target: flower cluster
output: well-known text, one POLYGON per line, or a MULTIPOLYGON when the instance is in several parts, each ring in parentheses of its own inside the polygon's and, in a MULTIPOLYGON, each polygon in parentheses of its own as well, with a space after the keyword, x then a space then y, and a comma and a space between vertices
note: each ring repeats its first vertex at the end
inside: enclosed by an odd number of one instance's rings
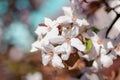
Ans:
POLYGON ((32 52, 40 50, 41 52, 42 58, 42 62, 45 66, 49 64, 50 64, 54 67, 63 68, 65 68, 63 61, 67 61, 68 60, 70 55, 73 54, 78 54, 80 58, 84 58, 89 61, 93 61, 92 66, 93 68, 97 69, 97 70, 102 68, 103 67, 108 67, 111 65, 112 65, 114 59, 116 59, 117 55, 120 55, 120 45, 115 43, 114 39, 109 39, 105 37, 105 36, 107 29, 108 28, 102 29, 100 30, 94 27, 90 27, 89 23, 84 19, 80 19, 76 17, 73 13, 73 10, 69 7, 63 7, 64 15, 57 18, 56 20, 52 21, 51 19, 47 18, 45 18, 44 24, 39 24, 39 25, 35 31, 35 32, 38 36, 38 39, 32 45, 31 53, 32 52))

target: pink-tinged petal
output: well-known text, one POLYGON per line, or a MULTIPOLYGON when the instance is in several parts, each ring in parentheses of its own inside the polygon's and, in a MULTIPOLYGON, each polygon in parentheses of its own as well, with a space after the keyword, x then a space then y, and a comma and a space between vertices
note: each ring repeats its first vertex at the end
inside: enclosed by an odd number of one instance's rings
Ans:
POLYGON ((110 26, 110 25, 112 21, 110 14, 109 16, 108 14, 105 10, 105 7, 101 7, 100 9, 96 11, 94 15, 95 15, 95 19, 94 17, 95 20, 93 21, 93 25, 99 29, 100 29, 100 30, 110 26), (105 17, 105 18, 104 19, 104 17, 105 17))
POLYGON ((120 51, 116 51, 115 49, 116 54, 120 56, 120 51))
POLYGON ((64 68, 65 67, 63 63, 62 62, 61 58, 56 54, 54 54, 52 59, 52 63, 53 67, 64 68))
POLYGON ((101 63, 102 64, 104 65, 102 66, 107 68, 110 67, 113 63, 113 61, 110 56, 106 55, 101 55, 100 59, 101 63))
POLYGON ((72 17, 72 11, 71 7, 63 7, 63 9, 65 16, 67 16, 72 17))
POLYGON ((71 41, 71 46, 76 48, 81 51, 85 51, 85 47, 80 40, 76 38, 72 38, 71 41))
POLYGON ((65 40, 65 38, 61 36, 56 36, 49 38, 49 42, 53 44, 62 44, 65 40))
POLYGON ((42 64, 45 66, 48 64, 51 59, 51 56, 43 53, 42 56, 42 64))

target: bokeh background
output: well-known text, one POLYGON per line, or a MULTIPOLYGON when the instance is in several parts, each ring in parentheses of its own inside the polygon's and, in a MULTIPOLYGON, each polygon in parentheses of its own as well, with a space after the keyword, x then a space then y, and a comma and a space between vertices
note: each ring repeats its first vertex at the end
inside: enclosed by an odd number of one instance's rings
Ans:
MULTIPOLYGON (((49 66, 43 66, 41 62, 41 56, 39 51, 34 53, 30 53, 31 45, 37 38, 37 36, 34 32, 37 27, 39 23, 44 23, 44 17, 47 17, 53 20, 57 18, 58 16, 63 15, 62 7, 65 6, 70 6, 70 0, 0 0, 0 80, 89 80, 84 78, 80 79, 82 75, 80 72, 80 70, 76 71, 69 71, 64 69, 60 70, 61 69, 54 68, 48 65, 49 66)), ((97 16, 101 19, 97 20, 95 20, 96 26, 103 26, 107 24, 100 24, 103 22, 105 23, 106 21, 110 22, 109 24, 111 24, 109 17, 110 16, 105 15, 104 11, 100 11, 99 13, 100 4, 102 4, 101 2, 97 4, 96 3, 96 2, 92 2, 94 3, 89 5, 88 6, 87 8, 86 4, 81 5, 81 3, 78 8, 81 8, 81 6, 86 10, 82 10, 83 14, 82 16, 79 12, 77 16, 81 15, 83 18, 86 13, 90 14, 86 17, 91 17, 92 14, 98 10, 99 15, 98 13, 97 16), (104 15, 107 18, 103 18, 104 15), (98 16, 103 16, 101 17, 98 16)), ((115 60, 113 65, 109 68, 102 69, 100 73, 108 77, 106 80, 120 80, 120 57, 117 57, 119 58, 115 60)), ((81 66, 85 65, 84 61, 79 63, 80 67, 81 66)), ((72 59, 76 59, 73 56, 70 63, 71 66, 71 61, 73 61, 72 59)), ((84 69, 89 72, 90 70, 90 74, 91 74, 91 70, 84 69)), ((88 1, 98 1, 96 0, 86 0, 88 1)), ((106 1, 104 0, 97 0, 100 1, 106 1)), ((78 1, 83 1, 81 0, 75 0, 78 1)), ((105 79, 100 79, 103 80, 105 79)))
POLYGON ((0 0, 0 80, 39 80, 40 78, 40 69, 44 69, 42 68, 34 67, 33 69, 34 64, 40 65, 40 62, 37 62, 40 58, 39 54, 33 55, 36 53, 32 54, 30 53, 31 45, 36 39, 37 36, 36 35, 34 32, 34 31, 38 25, 39 24, 44 22, 44 17, 47 17, 52 19, 56 19, 58 16, 63 14, 62 12, 62 8, 63 6, 67 6, 71 3, 70 2, 69 0, 0 0), (36 72, 36 74, 32 76, 31 72, 36 72), (30 55, 27 59, 25 57, 29 55, 30 55), (31 59, 33 62, 33 64, 31 64, 31 59), (37 79, 34 78, 37 77, 37 79), (28 76, 27 78, 25 77, 28 76))

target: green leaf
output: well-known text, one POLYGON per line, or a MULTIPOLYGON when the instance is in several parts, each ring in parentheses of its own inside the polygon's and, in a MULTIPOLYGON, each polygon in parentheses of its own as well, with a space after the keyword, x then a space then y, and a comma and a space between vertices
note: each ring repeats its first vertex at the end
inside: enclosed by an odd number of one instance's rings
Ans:
POLYGON ((94 27, 91 28, 93 32, 94 31, 96 33, 98 33, 100 30, 98 28, 94 27))
POLYGON ((86 51, 89 52, 90 52, 90 51, 92 47, 92 41, 91 40, 86 38, 86 51))

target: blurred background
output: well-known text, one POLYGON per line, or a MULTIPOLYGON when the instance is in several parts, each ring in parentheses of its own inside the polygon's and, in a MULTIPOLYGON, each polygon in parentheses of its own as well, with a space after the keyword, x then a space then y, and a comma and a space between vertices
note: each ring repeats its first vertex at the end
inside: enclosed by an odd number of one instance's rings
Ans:
MULTIPOLYGON (((41 56, 39 51, 34 53, 30 53, 31 45, 35 40, 36 40, 37 36, 34 32, 37 27, 39 23, 44 23, 44 17, 47 17, 53 20, 57 18, 58 16, 63 15, 62 7, 65 6, 70 6, 70 1, 76 1, 72 6, 78 14, 75 14, 79 17, 84 17, 87 13, 87 18, 94 19, 91 17, 97 16, 98 20, 94 21, 96 27, 97 25, 99 29, 100 27, 98 26, 106 26, 106 22, 107 20, 108 24, 107 27, 113 20, 109 19, 111 15, 109 17, 105 10, 101 9, 102 4, 101 1, 106 1, 104 0, 0 0, 0 80, 88 80, 83 75, 82 70, 80 73, 80 69, 78 70, 69 71, 65 69, 60 69, 54 68, 48 65, 49 66, 43 66, 41 62, 41 56), (81 2, 84 1, 94 1, 89 4, 81 2), (97 10, 99 14, 94 14, 97 10), (95 2, 95 1, 99 1, 100 2, 95 2), (101 24, 101 23, 105 23, 105 24, 101 24), (75 5, 80 5, 78 6, 75 5), (82 78, 80 77, 83 76, 82 78)), ((107 68, 103 69, 100 73, 108 77, 108 78, 104 80, 120 80, 120 56, 119 58, 115 60, 113 65, 110 68, 106 69, 107 68), (117 79, 114 78, 117 77, 117 79)), ((85 61, 81 61, 77 66, 85 66, 85 61)), ((79 58, 77 54, 77 58, 72 57, 70 63, 69 61, 69 65, 71 65, 72 61, 79 58)), ((85 67, 85 71, 87 71, 91 74, 93 73, 89 70, 87 70, 85 67)), ((99 80, 103 80, 105 79, 101 79, 99 80)))
MULTIPOLYGON (((35 35, 34 30, 36 29, 37 25, 44 22, 44 17, 47 17, 53 19, 57 19, 55 18, 62 14, 62 8, 63 6, 67 6, 71 3, 70 2, 69 0, 0 0, 0 80, 25 80, 42 80, 41 77, 41 73, 37 72, 39 71, 38 69, 36 70, 37 67, 33 69, 33 63, 31 66, 29 62, 32 60, 35 65, 35 62, 39 61, 40 57, 38 53, 37 55, 30 54, 29 53, 31 45, 36 39, 37 36, 35 35), (29 72, 36 72, 34 75, 29 72), (29 56, 26 60, 26 56, 29 54, 29 56), (22 78, 23 77, 25 78, 22 78)), ((40 61, 36 64, 40 65, 40 61)))

